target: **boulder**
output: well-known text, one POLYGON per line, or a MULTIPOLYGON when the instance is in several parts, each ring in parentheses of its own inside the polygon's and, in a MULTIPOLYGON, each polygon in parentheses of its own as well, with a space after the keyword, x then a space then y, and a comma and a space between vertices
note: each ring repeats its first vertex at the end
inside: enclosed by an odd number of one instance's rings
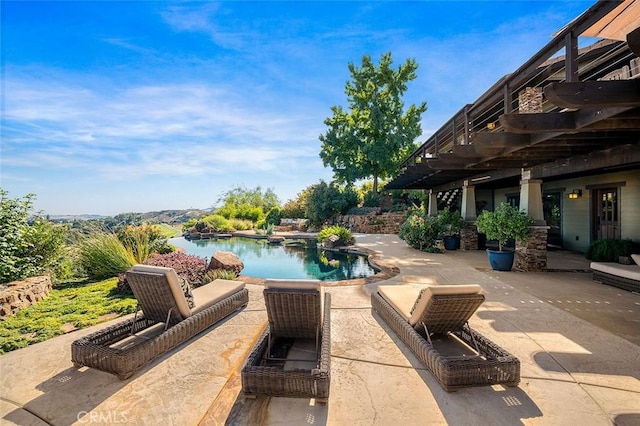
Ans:
POLYGON ((243 263, 234 253, 225 251, 221 251, 219 250, 214 253, 207 268, 207 271, 219 269, 232 271, 238 276, 244 267, 243 263))

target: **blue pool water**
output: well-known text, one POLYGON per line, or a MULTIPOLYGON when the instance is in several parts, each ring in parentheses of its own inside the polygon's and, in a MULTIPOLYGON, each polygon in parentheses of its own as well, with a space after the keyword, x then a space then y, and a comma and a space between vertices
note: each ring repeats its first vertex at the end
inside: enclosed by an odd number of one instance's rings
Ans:
POLYGON ((169 239, 169 243, 184 249, 187 254, 195 255, 209 260, 217 250, 233 252, 244 264, 242 275, 259 278, 300 279, 318 279, 324 281, 336 281, 367 277, 375 275, 376 271, 370 266, 365 256, 351 253, 340 253, 318 249, 315 240, 308 242, 302 241, 298 242, 273 245, 262 239, 240 238, 236 237, 201 240, 187 240, 182 237, 169 239))

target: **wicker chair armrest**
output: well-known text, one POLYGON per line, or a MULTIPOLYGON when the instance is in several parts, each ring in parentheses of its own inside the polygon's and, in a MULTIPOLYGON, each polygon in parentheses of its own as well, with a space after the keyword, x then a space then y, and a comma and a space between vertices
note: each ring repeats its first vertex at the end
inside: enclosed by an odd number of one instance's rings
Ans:
POLYGON ((324 298, 324 308, 322 328, 321 331, 322 335, 321 340, 319 369, 321 374, 329 375, 331 362, 331 296, 329 293, 325 293, 324 298))

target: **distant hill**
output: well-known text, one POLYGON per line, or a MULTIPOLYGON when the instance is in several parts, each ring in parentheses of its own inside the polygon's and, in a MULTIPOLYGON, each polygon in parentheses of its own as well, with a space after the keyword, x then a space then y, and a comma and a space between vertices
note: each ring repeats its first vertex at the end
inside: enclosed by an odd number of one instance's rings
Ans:
POLYGON ((103 219, 109 216, 100 215, 82 214, 80 215, 46 215, 47 218, 53 221, 59 221, 61 222, 79 220, 88 220, 103 219))
MULTIPOLYGON (((200 217, 211 213, 213 209, 190 209, 186 210, 166 210, 141 213, 143 222, 148 223, 156 223, 179 224, 186 222, 190 219, 200 217)), ((48 219, 59 222, 71 222, 77 220, 85 221, 88 220, 105 219, 113 216, 96 215, 82 214, 80 215, 48 215, 48 219)))
POLYGON ((142 220, 147 223, 159 223, 178 224, 186 222, 190 219, 202 217, 211 213, 213 209, 191 209, 189 210, 166 210, 143 213, 142 216, 142 220))

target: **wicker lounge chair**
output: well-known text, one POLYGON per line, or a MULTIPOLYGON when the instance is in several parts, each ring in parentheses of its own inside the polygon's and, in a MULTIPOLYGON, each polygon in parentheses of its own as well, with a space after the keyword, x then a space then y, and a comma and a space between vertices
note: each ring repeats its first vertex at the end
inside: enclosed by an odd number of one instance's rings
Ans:
POLYGON ((74 341, 72 345, 72 361, 77 367, 86 366, 117 375, 121 379, 127 379, 137 370, 145 364, 191 338, 248 303, 248 292, 243 282, 226 280, 216 280, 204 286, 194 289, 192 293, 194 307, 190 308, 188 299, 180 285, 178 276, 173 269, 143 265, 137 265, 127 272, 127 279, 142 310, 142 316, 137 312, 133 319, 127 320, 101 330, 74 341))
POLYGON ((421 291, 409 285, 395 285, 391 286, 380 286, 372 295, 372 307, 441 384, 446 391, 453 391, 465 387, 498 384, 516 386, 520 380, 520 361, 500 347, 469 327, 468 320, 484 300, 484 295, 480 293, 480 285, 456 285, 428 286, 421 291))
POLYGON ((329 395, 330 377, 330 294, 324 294, 317 280, 266 280, 264 295, 268 319, 268 324, 253 348, 241 372, 243 396, 250 397, 261 395, 315 398, 318 403, 326 403, 329 395))

